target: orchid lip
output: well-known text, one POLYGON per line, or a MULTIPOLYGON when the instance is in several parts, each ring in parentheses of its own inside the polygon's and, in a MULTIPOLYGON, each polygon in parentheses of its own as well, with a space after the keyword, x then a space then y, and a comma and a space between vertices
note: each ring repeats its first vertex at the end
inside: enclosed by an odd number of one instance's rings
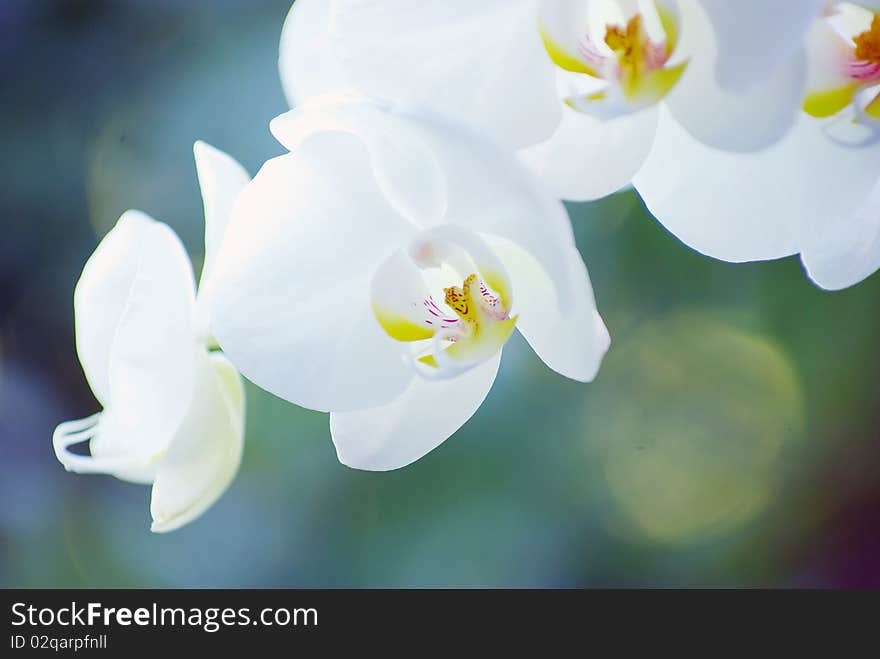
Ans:
POLYGON ((516 317, 511 315, 512 293, 508 277, 504 267, 489 247, 478 235, 463 228, 444 225, 424 232, 416 237, 405 251, 400 249, 380 267, 373 282, 372 307, 376 320, 390 338, 410 345, 410 357, 417 373, 429 379, 450 377, 473 367, 497 353, 509 337, 516 323, 516 317))
POLYGON ((566 47, 541 24, 540 32, 547 54, 561 71, 585 76, 607 84, 602 88, 585 93, 568 94, 562 100, 567 106, 578 112, 604 117, 612 117, 636 111, 659 102, 676 86, 687 66, 687 61, 677 64, 670 63, 677 44, 678 26, 677 16, 655 3, 656 17, 637 12, 622 23, 614 22, 605 23, 602 38, 587 31, 572 45, 566 47), (650 18, 655 18, 661 29, 657 30, 649 28, 650 18))
POLYGON ((837 115, 850 108, 855 123, 873 123, 880 119, 880 94, 876 88, 880 83, 880 15, 855 3, 838 2, 821 19, 830 29, 833 45, 824 44, 817 49, 816 57, 822 58, 831 57, 838 48, 843 53, 835 56, 841 59, 833 67, 832 80, 809 90, 804 101, 803 110, 812 117, 822 119, 837 115))

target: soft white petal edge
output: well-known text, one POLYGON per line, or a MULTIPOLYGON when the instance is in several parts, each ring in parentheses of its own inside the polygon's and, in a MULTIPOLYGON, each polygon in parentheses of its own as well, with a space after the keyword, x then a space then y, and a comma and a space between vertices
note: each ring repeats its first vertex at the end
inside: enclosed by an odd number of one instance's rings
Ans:
POLYGON ((554 134, 546 142, 518 151, 522 162, 545 181, 558 197, 572 201, 586 201, 598 199, 613 193, 630 183, 650 152, 656 130, 657 112, 652 108, 614 118, 600 119, 575 111, 565 105, 561 123, 554 134))
POLYGON ((169 449, 159 466, 151 497, 152 532, 162 533, 175 530, 195 519, 203 513, 225 492, 237 473, 242 457, 244 432, 245 397, 241 379, 232 363, 218 353, 204 353, 199 360, 199 375, 193 400, 188 412, 169 449))
POLYGON ((203 200, 205 216, 205 257, 200 279, 199 292, 203 293, 204 286, 209 279, 215 258, 224 237, 234 203, 238 195, 251 178, 243 166, 228 154, 202 141, 196 141, 193 148, 197 174, 203 200))
POLYGON ((578 282, 569 298, 560 301, 554 284, 538 261, 515 243, 499 237, 483 235, 509 272, 515 294, 514 313, 518 315, 517 327, 543 362, 550 368, 563 376, 582 382, 590 382, 595 378, 611 341, 608 331, 596 307, 592 286, 586 268, 576 247, 570 246, 565 257, 573 282, 578 282))
POLYGON ((803 250, 802 259, 808 274, 815 283, 826 290, 840 290, 859 283, 880 269, 880 181, 878 181, 866 203, 848 218, 840 218, 840 222, 829 222, 828 230, 816 236, 811 245, 803 250))
POLYGON ((492 359, 454 378, 446 380, 428 380, 416 377, 399 397, 385 405, 369 409, 346 412, 331 412, 330 417, 331 433, 339 461, 349 467, 370 471, 387 471, 402 468, 421 458, 441 444, 467 422, 486 398, 496 377, 501 358, 501 351, 492 359))

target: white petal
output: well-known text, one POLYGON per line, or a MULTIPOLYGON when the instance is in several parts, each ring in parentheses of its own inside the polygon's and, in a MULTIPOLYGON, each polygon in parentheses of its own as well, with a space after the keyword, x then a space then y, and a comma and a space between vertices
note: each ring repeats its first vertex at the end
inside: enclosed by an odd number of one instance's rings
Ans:
POLYGON ((86 264, 74 295, 78 354, 91 387, 105 409, 94 427, 84 430, 77 442, 90 438, 91 457, 70 455, 65 448, 73 443, 62 431, 59 457, 68 469, 79 472, 107 472, 127 480, 143 481, 151 478, 152 464, 167 447, 182 418, 192 393, 194 340, 192 324, 194 281, 188 257, 177 236, 166 226, 136 211, 126 212, 86 264))
POLYGON ((864 205, 848 217, 844 216, 831 219, 828 223, 827 230, 814 237, 801 256, 810 278, 823 288, 830 290, 840 290, 858 283, 880 269, 880 183, 878 183, 864 205))
POLYGON ((539 263, 527 252, 509 240, 488 235, 484 237, 504 263, 511 277, 515 300, 513 314, 518 315, 517 327, 538 355, 550 368, 567 377, 584 382, 592 381, 596 375, 602 360, 610 345, 610 337, 596 307, 592 286, 581 256, 573 245, 566 253, 566 262, 572 273, 572 280, 581 282, 569 298, 559 301, 555 286, 539 263))
POLYGON ((880 146, 852 147, 832 138, 822 123, 804 115, 784 139, 765 151, 752 154, 737 154, 711 149, 692 137, 663 110, 654 147, 646 163, 633 182, 648 208, 662 224, 686 244, 707 255, 733 262, 775 259, 799 252, 810 235, 815 235, 839 217, 847 217, 861 205, 876 182, 880 161, 880 146))
POLYGON ((340 462, 354 468, 372 471, 388 471, 406 466, 426 455, 458 430, 477 410, 487 395, 495 379, 501 358, 500 351, 495 357, 455 378, 447 380, 427 380, 417 377, 398 398, 383 406, 351 412, 333 412, 330 416, 331 432, 340 462))
POLYGON ((250 176, 240 163, 224 152, 202 141, 197 141, 194 145, 194 154, 197 173, 205 210, 205 258, 200 280, 200 292, 208 279, 217 253, 224 236, 235 200, 243 188, 250 180, 250 176))
POLYGON ((198 517, 212 505, 228 487, 236 475, 241 460, 244 436, 244 391, 240 377, 230 362, 221 355, 203 353, 199 360, 194 396, 188 412, 169 449, 158 467, 151 498, 152 532, 167 532, 177 529, 198 517))
POLYGON ((721 86, 732 92, 742 92, 757 84, 763 83, 776 74, 778 67, 783 66, 800 50, 807 32, 814 20, 819 17, 828 0, 699 0, 708 15, 717 38, 719 54, 716 65, 716 75, 721 86))
MULTIPOLYGON (((116 225, 102 240, 86 263, 74 293, 77 350, 87 378, 96 397, 105 406, 110 400, 109 363, 114 336, 135 291, 134 287, 155 274, 162 274, 161 261, 167 259, 169 266, 168 276, 155 281, 158 286, 167 286, 173 297, 186 299, 188 289, 192 298, 192 276, 185 250, 174 233, 166 226, 137 211, 128 211, 122 215, 116 225), (175 273, 179 281, 174 281, 175 273)), ((146 302, 161 303, 162 290, 158 290, 146 302)))
POLYGON ((246 377, 273 393, 299 405, 323 411, 360 408, 388 402, 404 389, 413 374, 401 355, 401 346, 382 331, 370 308, 370 283, 377 268, 395 249, 405 244, 413 228, 388 205, 372 176, 369 156, 360 139, 340 133, 325 133, 311 137, 292 154, 268 161, 240 195, 214 270, 215 284, 212 312, 214 334, 227 355, 246 377))
POLYGON ((383 108, 373 104, 337 97, 330 99, 319 99, 309 108, 323 108, 327 121, 321 121, 319 113, 311 111, 292 112, 273 122, 273 131, 287 148, 302 150, 305 139, 324 127, 356 134, 371 152, 371 162, 382 189, 395 208, 421 227, 426 228, 442 223, 455 224, 476 231, 509 237, 529 251, 541 262, 564 296, 568 294, 572 285, 561 255, 574 240, 565 208, 554 195, 505 149, 468 127, 422 111, 383 108), (431 189, 438 202, 426 203, 413 193, 431 189), (406 166, 390 166, 396 149, 406 166), (378 158, 375 153, 388 153, 378 158))
POLYGON ((290 106, 294 106, 320 94, 342 90, 346 87, 344 75, 337 64, 332 48, 331 35, 329 30, 331 9, 333 4, 330 0, 295 0, 284 23, 279 46, 279 70, 283 89, 290 106))
POLYGON ((641 166, 650 151, 656 128, 657 114, 654 108, 603 120, 576 111, 566 106, 560 126, 551 138, 542 144, 520 151, 520 157, 534 171, 544 179, 558 196, 573 201, 583 201, 597 199, 617 191, 629 183, 641 166))
POLYGON ((370 155, 374 177, 388 200, 400 213, 414 222, 437 221, 445 213, 446 193, 444 176, 435 158, 419 135, 406 124, 375 104, 344 95, 333 95, 319 97, 301 105, 296 109, 275 118, 270 125, 271 131, 281 144, 291 151, 296 151, 303 141, 318 132, 337 131, 357 135, 364 143, 370 155))
MULTIPOLYGON (((666 99, 675 117, 697 138, 709 145, 733 151, 750 151, 764 148, 781 138, 793 125, 802 105, 806 87, 806 61, 799 43, 783 60, 774 63, 771 72, 744 89, 732 89, 723 87, 716 76, 716 63, 724 54, 722 49, 726 44, 716 42, 713 30, 706 15, 697 3, 683 3, 683 29, 680 50, 683 57, 689 58, 688 67, 678 84, 666 99)), ((751 51, 750 47, 740 46, 744 50, 751 51)), ((739 4, 727 2, 725 6, 739 4)))
POLYGON ((559 120, 561 105, 555 91, 554 67, 541 42, 538 20, 538 3, 533 0, 484 0, 478 3, 467 0, 388 0, 381 2, 366 0, 337 0, 333 17, 333 51, 350 82, 361 91, 374 97, 429 107, 451 117, 470 123, 512 147, 520 147, 539 142, 549 137, 559 120))

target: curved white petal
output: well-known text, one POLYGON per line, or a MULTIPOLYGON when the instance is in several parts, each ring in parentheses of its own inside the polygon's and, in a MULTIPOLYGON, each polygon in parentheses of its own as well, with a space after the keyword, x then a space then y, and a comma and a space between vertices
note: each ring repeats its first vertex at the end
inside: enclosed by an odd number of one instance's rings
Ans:
POLYGON ((197 141, 194 145, 196 168, 203 200, 205 216, 205 255, 198 288, 195 317, 196 334, 207 344, 213 343, 210 314, 212 284, 211 275, 215 259, 231 216, 232 207, 238 195, 250 179, 249 174, 239 163, 227 154, 201 141, 197 141))
POLYGON ((179 424, 192 394, 194 340, 192 322, 195 287, 190 263, 182 244, 171 229, 137 211, 127 211, 107 235, 86 264, 74 294, 77 350, 87 378, 104 411, 91 427, 78 429, 76 442, 60 426, 56 436, 56 449, 60 447, 59 458, 69 470, 80 472, 108 472, 126 480, 145 481, 152 476, 151 464, 163 453, 179 424), (90 439, 91 457, 73 455, 66 450, 72 444, 90 439))
POLYGON ((840 290, 858 283, 880 269, 880 182, 877 183, 866 202, 848 217, 844 216, 830 219, 825 231, 815 236, 803 251, 802 260, 811 279, 826 290, 840 290))
POLYGON ((705 146, 691 136, 664 110, 661 116, 654 150, 633 182, 648 208, 662 224, 686 244, 707 255, 734 262, 774 259, 798 253, 812 234, 816 235, 838 218, 854 213, 874 186, 880 166, 880 144, 850 146, 834 138, 833 128, 804 115, 784 139, 765 151, 751 154, 728 153, 705 146))
POLYGON ((542 266, 527 252, 510 240, 488 235, 484 237, 505 265, 511 277, 515 300, 513 313, 518 316, 517 327, 544 363, 553 370, 567 377, 584 382, 592 381, 596 376, 602 360, 610 345, 610 337, 596 306, 592 286, 581 256, 573 245, 565 255, 567 265, 571 271, 573 280, 579 280, 580 284, 569 298, 559 300, 555 287, 542 266))
MULTIPOLYGON (((718 148, 735 151, 751 151, 764 148, 781 138, 793 125, 800 111, 806 88, 806 62, 801 43, 796 44, 783 60, 774 63, 769 73, 762 70, 762 77, 745 88, 731 89, 722 85, 716 75, 716 63, 722 61, 728 44, 715 41, 715 34, 705 13, 697 3, 683 3, 682 12, 683 20, 681 54, 689 59, 688 66, 680 81, 667 98, 667 102, 677 120, 701 141, 718 148)), ((725 6, 737 6, 737 2, 726 2, 725 6)), ((752 42, 742 48, 750 52, 752 42)))
POLYGON ((214 269, 213 328, 218 342, 243 375, 269 391, 301 406, 324 411, 351 409, 386 403, 401 392, 413 375, 402 354, 400 345, 385 334, 373 315, 370 303, 370 284, 374 271, 398 246, 405 245, 413 227, 390 207, 373 179, 369 156, 361 141, 343 133, 326 133, 312 136, 293 153, 268 161, 240 195, 214 269))
POLYGON ((559 197, 574 201, 594 200, 608 195, 628 185, 651 150, 657 121, 656 109, 650 108, 638 112, 602 120, 574 110, 565 106, 561 125, 549 140, 519 152, 520 157, 526 165, 544 179, 559 197))
POLYGON ((482 131, 515 148, 543 141, 551 134, 560 117, 560 103, 555 91, 554 67, 540 40, 537 0, 449 0, 442 2, 427 0, 336 0, 332 16, 333 52, 348 80, 359 90, 373 97, 429 107, 443 114, 475 125, 482 131))
POLYGON ((202 353, 198 361, 198 372, 193 399, 188 411, 167 452, 158 467, 151 498, 152 532, 167 532, 177 529, 201 515, 221 496, 235 477, 241 460, 244 436, 244 391, 240 377, 232 364, 223 355, 202 353))
POLYGON ((290 151, 295 151, 304 140, 319 132, 336 131, 353 134, 363 141, 368 150, 375 179, 388 200, 402 215, 417 223, 438 221, 445 211, 446 195, 444 176, 436 159, 419 135, 404 122, 374 103, 348 95, 329 95, 316 98, 272 120, 269 127, 278 141, 290 151))
POLYGON ((783 66, 801 49, 806 34, 814 20, 820 16, 826 0, 698 0, 709 17, 718 42, 718 56, 715 68, 718 81, 723 88, 735 93, 744 92, 754 85, 763 83, 776 74, 778 67, 783 66))
POLYGON ((230 219, 233 206, 237 196, 250 180, 250 176, 240 163, 224 152, 202 141, 197 141, 194 145, 195 163, 205 211, 205 256, 199 286, 200 294, 202 288, 208 280, 218 251, 230 219))
POLYGON ((284 93, 291 107, 319 94, 342 91, 346 88, 345 77, 336 62, 330 31, 330 19, 333 2, 329 0, 295 0, 284 22, 279 47, 279 70, 284 93))
POLYGON ((449 380, 430 380, 415 378, 400 396, 386 405, 369 409, 346 412, 332 412, 330 416, 331 433, 340 462, 353 468, 372 471, 388 471, 406 466, 426 455, 457 431, 477 410, 487 395, 496 377, 501 357, 500 351, 496 356, 477 367, 449 380))

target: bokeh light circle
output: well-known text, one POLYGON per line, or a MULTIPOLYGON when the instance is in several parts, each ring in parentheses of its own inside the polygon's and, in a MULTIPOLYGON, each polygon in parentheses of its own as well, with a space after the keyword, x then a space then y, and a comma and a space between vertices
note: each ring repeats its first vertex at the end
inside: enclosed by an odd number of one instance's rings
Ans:
POLYGON ((784 446, 801 435, 804 427, 804 403, 800 383, 787 357, 767 339, 731 326, 707 314, 683 313, 646 323, 623 339, 609 354, 587 412, 588 440, 601 461, 611 498, 630 531, 641 539, 666 544, 692 544, 726 535, 762 514, 782 478, 780 456, 784 446))

